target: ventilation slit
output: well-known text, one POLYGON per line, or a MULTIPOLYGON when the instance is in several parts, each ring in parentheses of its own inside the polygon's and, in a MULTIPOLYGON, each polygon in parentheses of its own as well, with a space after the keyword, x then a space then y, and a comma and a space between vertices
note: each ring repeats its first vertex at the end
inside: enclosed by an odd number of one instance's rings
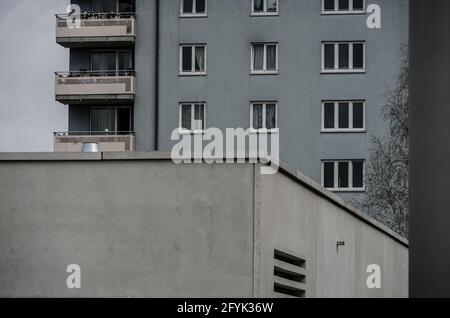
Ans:
POLYGON ((303 259, 275 249, 274 254, 274 291, 277 293, 293 297, 304 298, 306 293, 306 261, 303 259))

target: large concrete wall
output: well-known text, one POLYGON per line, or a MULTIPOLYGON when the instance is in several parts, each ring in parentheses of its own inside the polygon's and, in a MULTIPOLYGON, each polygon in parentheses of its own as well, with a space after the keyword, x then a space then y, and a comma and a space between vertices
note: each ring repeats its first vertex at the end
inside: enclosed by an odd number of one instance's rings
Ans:
POLYGON ((251 297, 253 276, 253 167, 249 165, 223 166, 175 166, 167 161, 86 161, 78 162, 62 161, 46 162, 33 162, 0 162, 0 296, 93 297, 189 297, 251 297), (66 286, 66 266, 77 263, 82 268, 81 290, 69 290, 66 286))
POLYGON ((306 297, 375 297, 408 297, 408 249, 403 240, 382 226, 366 218, 338 198, 313 185, 314 183, 303 176, 292 178, 283 173, 272 176, 262 176, 259 189, 261 202, 259 211, 260 227, 259 235, 261 251, 255 254, 261 256, 258 261, 260 274, 259 278, 258 295, 265 297, 280 296, 273 291, 273 281, 266 279, 274 273, 273 257, 275 248, 306 260, 306 297), (381 289, 368 289, 366 282, 368 277, 367 268, 373 264, 379 265, 381 269, 381 289), (344 246, 337 246, 337 242, 345 242, 344 246))
POLYGON ((365 217, 342 201, 299 173, 285 166, 274 176, 259 175, 259 165, 246 164, 212 165, 174 165, 166 155, 141 153, 106 153, 102 154, 0 154, 0 296, 111 297, 266 297, 281 296, 274 293, 274 248, 306 260, 306 297, 407 297, 408 254, 406 242, 379 224, 365 217), (82 289, 70 291, 66 286, 66 266, 77 263, 82 268, 82 289), (376 263, 382 267, 382 290, 368 290, 365 283, 367 278, 366 267, 376 263), (336 241, 345 241, 345 245, 336 249, 336 241))

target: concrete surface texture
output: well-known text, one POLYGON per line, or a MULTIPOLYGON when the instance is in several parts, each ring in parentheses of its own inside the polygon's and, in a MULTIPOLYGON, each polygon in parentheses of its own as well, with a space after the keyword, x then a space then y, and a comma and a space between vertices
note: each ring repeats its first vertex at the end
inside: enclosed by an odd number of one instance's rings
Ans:
POLYGON ((260 164, 192 164, 174 165, 164 153, 104 154, 0 154, 0 296, 95 297, 286 297, 274 291, 274 267, 274 249, 303 260, 304 282, 296 284, 305 288, 305 297, 408 297, 408 243, 379 224, 364 217, 335 195, 325 190, 306 177, 284 165, 276 176, 260 175, 260 164), (68 289, 66 267, 75 263, 81 267, 81 289, 68 289), (381 266, 381 289, 367 289, 367 269, 372 263, 381 266))

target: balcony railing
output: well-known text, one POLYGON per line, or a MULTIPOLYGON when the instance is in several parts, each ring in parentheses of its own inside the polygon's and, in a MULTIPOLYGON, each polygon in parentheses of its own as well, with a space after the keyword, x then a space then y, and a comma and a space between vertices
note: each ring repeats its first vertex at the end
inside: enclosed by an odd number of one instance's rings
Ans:
POLYGON ((55 94, 56 100, 65 104, 96 103, 103 103, 111 101, 133 101, 135 92, 135 72, 130 69, 125 71, 89 71, 67 72, 55 72, 55 94))
POLYGON ((80 14, 60 14, 56 15, 56 42, 65 47, 96 46, 100 45, 105 46, 122 46, 126 45, 130 46, 134 45, 136 37, 136 21, 134 13, 99 13, 88 12, 80 14))
POLYGON ((54 132, 54 152, 82 152, 83 144, 88 143, 98 143, 101 152, 120 152, 135 151, 135 132, 54 132))

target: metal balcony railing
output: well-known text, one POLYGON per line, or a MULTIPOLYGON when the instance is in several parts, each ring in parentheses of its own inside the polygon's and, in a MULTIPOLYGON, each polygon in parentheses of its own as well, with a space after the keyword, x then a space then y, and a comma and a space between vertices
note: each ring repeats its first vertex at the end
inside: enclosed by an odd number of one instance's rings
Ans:
POLYGON ((95 20, 104 19, 124 19, 135 18, 135 15, 136 16, 134 12, 102 12, 102 13, 91 11, 87 11, 79 14, 74 13, 70 14, 55 14, 56 17, 58 21, 63 21, 72 20, 78 18, 82 20, 97 19, 95 20))
POLYGON ((59 72, 55 72, 56 79, 57 78, 74 78, 95 77, 134 77, 135 75, 135 71, 133 70, 110 70, 106 71, 102 70, 92 70, 90 71, 77 71, 59 72))

